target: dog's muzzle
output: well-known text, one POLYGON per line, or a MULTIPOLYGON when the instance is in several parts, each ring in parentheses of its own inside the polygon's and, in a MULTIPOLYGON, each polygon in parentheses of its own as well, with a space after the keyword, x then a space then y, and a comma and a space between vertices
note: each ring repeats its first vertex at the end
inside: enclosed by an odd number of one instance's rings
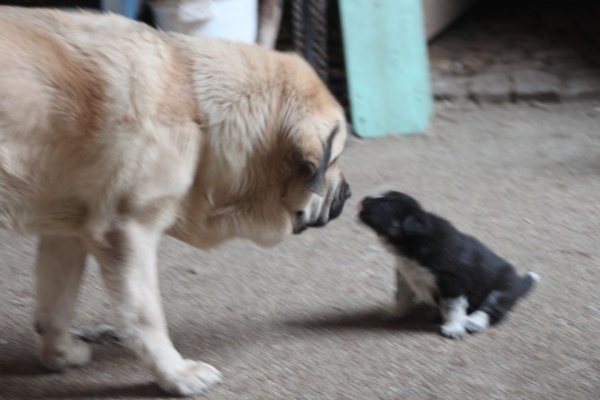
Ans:
POLYGON ((338 190, 333 191, 324 197, 317 196, 310 201, 306 209, 297 213, 297 220, 293 230, 294 234, 300 233, 309 227, 323 227, 330 221, 339 217, 343 211, 346 200, 351 197, 352 192, 348 183, 344 179, 338 190))
POLYGON ((329 215, 329 220, 332 220, 340 216, 343 210, 346 200, 350 198, 352 194, 349 184, 345 181, 343 181, 340 192, 334 199, 331 204, 329 215))

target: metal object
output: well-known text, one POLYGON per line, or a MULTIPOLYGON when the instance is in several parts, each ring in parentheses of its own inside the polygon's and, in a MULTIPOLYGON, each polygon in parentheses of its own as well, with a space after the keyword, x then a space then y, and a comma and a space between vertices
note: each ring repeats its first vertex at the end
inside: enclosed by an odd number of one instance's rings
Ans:
POLYGON ((328 81, 327 39, 327 12, 328 0, 292 0, 291 2, 293 43, 295 51, 304 57, 315 70, 320 77, 324 82, 328 81))

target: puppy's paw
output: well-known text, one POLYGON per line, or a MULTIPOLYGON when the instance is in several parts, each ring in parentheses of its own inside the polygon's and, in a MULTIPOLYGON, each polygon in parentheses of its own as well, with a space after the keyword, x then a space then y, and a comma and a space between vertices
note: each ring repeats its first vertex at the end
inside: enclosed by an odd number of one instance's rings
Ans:
POLYGON ((459 323, 454 322, 450 322, 442 325, 441 330, 442 334, 446 337, 454 339, 461 339, 467 336, 467 331, 464 325, 459 323))
POLYGON ((215 368, 208 364, 191 360, 183 360, 181 367, 159 377, 159 384, 162 389, 171 394, 181 396, 188 396, 200 394, 206 391, 212 386, 221 382, 221 373, 215 368))
POLYGON ((72 367, 80 367, 88 364, 91 360, 91 347, 82 341, 69 338, 66 343, 56 346, 40 345, 39 354, 40 361, 44 367, 51 371, 60 371, 72 367))
POLYGON ((482 311, 476 311, 471 314, 467 316, 465 327, 467 331, 472 333, 479 332, 486 330, 489 326, 489 318, 488 314, 482 311))

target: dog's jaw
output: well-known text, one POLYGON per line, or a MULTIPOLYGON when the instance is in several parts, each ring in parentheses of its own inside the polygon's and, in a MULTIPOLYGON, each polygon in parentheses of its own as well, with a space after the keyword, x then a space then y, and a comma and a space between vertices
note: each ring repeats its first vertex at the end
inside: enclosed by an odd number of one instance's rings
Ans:
POLYGON ((297 211, 293 217, 294 221, 293 226, 293 234, 299 234, 310 227, 317 228, 326 226, 331 221, 337 218, 341 215, 347 199, 351 197, 351 191, 349 186, 343 178, 341 180, 332 183, 325 196, 320 196, 316 194, 312 194, 307 204, 303 210, 297 211))

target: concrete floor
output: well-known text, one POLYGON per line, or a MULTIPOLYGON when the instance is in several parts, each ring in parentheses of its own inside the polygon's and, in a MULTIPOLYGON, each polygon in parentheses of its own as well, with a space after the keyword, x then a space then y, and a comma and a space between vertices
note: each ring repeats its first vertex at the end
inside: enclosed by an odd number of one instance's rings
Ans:
MULTIPOLYGON (((342 160, 355 194, 341 218, 324 229, 309 231, 267 251, 244 242, 233 242, 211 252, 201 252, 169 239, 163 242, 160 255, 163 297, 173 340, 184 355, 211 363, 223 372, 225 382, 201 398, 221 399, 600 399, 600 117, 600 103, 546 106, 510 105, 438 105, 430 131, 425 135, 367 140, 352 139, 342 160), (425 206, 454 221, 458 227, 475 235, 518 266, 519 271, 533 270, 543 278, 531 295, 518 304, 505 323, 460 342, 441 337, 437 326, 428 324, 425 310, 417 311, 405 324, 387 325, 378 318, 393 298, 393 258, 382 249, 373 234, 356 222, 353 209, 362 196, 393 187, 415 195, 425 206)), ((45 374, 36 363, 32 330, 33 290, 32 269, 34 241, 2 231, 0 262, 0 399, 145 399, 165 397, 127 351, 112 343, 94 347, 94 364, 59 375, 45 374)), ((92 325, 110 320, 109 311, 94 265, 90 266, 75 325, 92 325)))
POLYGON ((511 0, 491 1, 480 1, 457 23, 431 42, 428 48, 433 92, 436 99, 463 100, 469 99, 478 102, 513 102, 535 100, 542 102, 563 102, 600 99, 600 41, 592 41, 583 33, 584 21, 590 19, 597 26, 598 14, 586 0, 566 3, 562 0, 511 0))

